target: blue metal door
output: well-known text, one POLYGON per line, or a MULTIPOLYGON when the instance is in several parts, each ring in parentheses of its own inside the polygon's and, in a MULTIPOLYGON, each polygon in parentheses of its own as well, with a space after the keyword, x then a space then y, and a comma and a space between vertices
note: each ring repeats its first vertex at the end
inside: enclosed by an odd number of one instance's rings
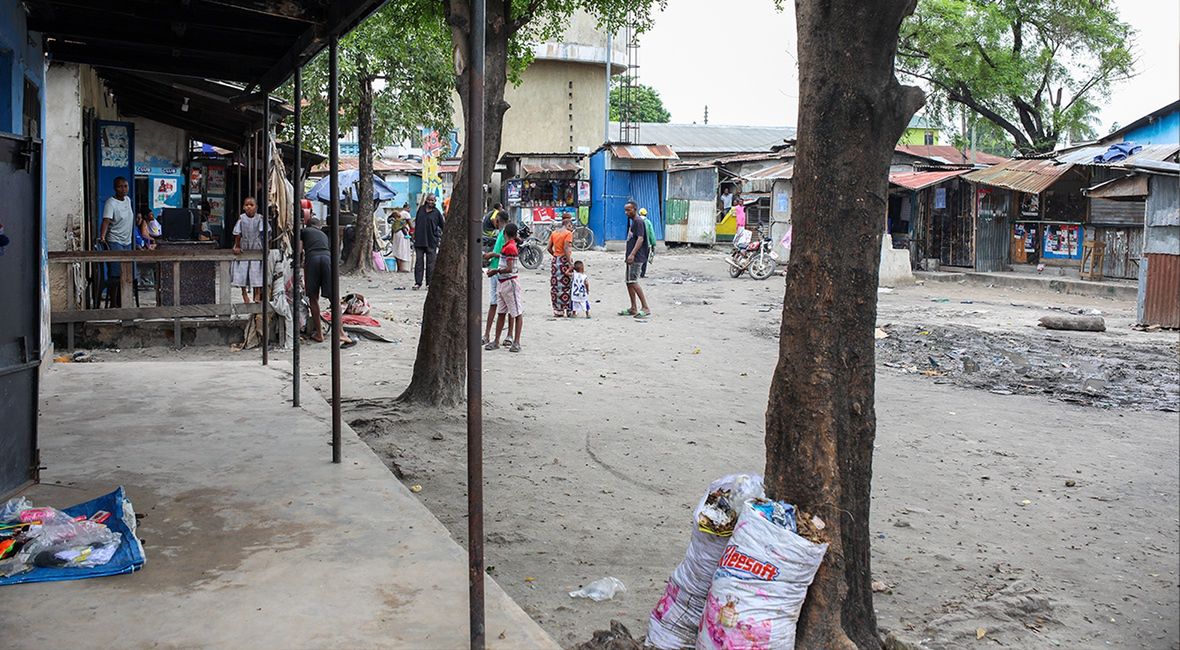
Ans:
POLYGON ((101 232, 101 223, 103 208, 107 199, 114 195, 114 180, 119 177, 125 178, 129 185, 129 196, 132 206, 136 206, 134 192, 134 124, 126 122, 95 120, 96 149, 96 181, 97 197, 95 233, 101 232))
POLYGON ((615 241, 626 240, 628 223, 624 210, 625 203, 632 198, 631 187, 631 181, 632 173, 625 171, 608 171, 606 173, 606 194, 605 198, 606 210, 604 217, 606 237, 604 241, 615 241))
POLYGON ((37 411, 41 337, 41 247, 42 243, 40 199, 41 155, 39 142, 0 133, 0 196, 4 197, 3 231, 10 241, 0 256, 0 305, 5 306, 0 321, 0 404, 4 405, 4 421, 0 429, 0 495, 37 478, 37 411))
POLYGON ((651 221, 657 240, 664 240, 664 204, 661 183, 663 172, 645 171, 643 172, 631 172, 631 197, 637 204, 639 208, 647 208, 647 218, 651 221))

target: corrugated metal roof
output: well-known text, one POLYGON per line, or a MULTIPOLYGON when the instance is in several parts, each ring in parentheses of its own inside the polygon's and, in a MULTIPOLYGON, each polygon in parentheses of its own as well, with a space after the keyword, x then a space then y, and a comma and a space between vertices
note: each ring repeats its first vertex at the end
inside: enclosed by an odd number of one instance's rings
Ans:
POLYGON ((661 144, 611 144, 610 149, 613 155, 619 159, 642 160, 678 160, 679 156, 670 146, 661 144))
MULTIPOLYGON (((745 152, 769 151, 772 146, 780 144, 795 137, 796 131, 794 127, 776 127, 654 123, 639 123, 639 134, 644 140, 664 143, 680 154, 719 154, 745 152)), ((619 124, 612 121, 611 128, 612 139, 619 139, 619 124)))
POLYGON ((965 174, 970 170, 962 170, 915 172, 906 172, 890 174, 889 183, 911 190, 919 190, 965 174))
POLYGON ((558 173, 563 172, 577 172, 581 170, 581 166, 575 162, 551 162, 521 163, 521 170, 526 174, 558 173))
POLYGON ((1075 165, 1067 163, 1060 163, 1053 159, 1012 159, 988 168, 973 171, 963 176, 966 180, 976 183, 1005 188, 1028 193, 1039 194, 1058 180, 1075 165))
MULTIPOLYGON (((1145 145, 1137 152, 1121 161, 1104 164, 1110 166, 1126 166, 1138 162, 1148 161, 1157 162, 1167 161, 1174 157, 1180 149, 1180 144, 1164 144, 1160 145, 1145 145)), ((1097 145, 1095 146, 1087 146, 1061 152, 1055 155, 1056 159, 1062 162, 1077 164, 1100 165, 1105 163, 1095 163, 1094 158, 1109 151, 1110 145, 1097 145)))
POLYGON ((792 178, 793 174, 794 162, 791 161, 779 163, 758 171, 745 174, 745 178, 752 181, 761 180, 788 180, 792 178))
MULTIPOLYGON (((396 173, 417 174, 421 173, 421 163, 416 161, 394 160, 376 158, 373 163, 373 173, 396 173)), ((359 169, 359 157, 340 157, 339 162, 339 170, 344 171, 350 171, 359 169)), ((312 173, 321 173, 326 174, 330 165, 325 161, 317 165, 312 169, 312 173)))
POLYGON ((1110 164, 1095 163, 1094 158, 1104 153, 1110 148, 1106 145, 1087 146, 1057 153, 1049 157, 1008 160, 989 168, 974 171, 963 177, 971 182, 1000 187, 1028 193, 1041 193, 1077 164, 1108 167, 1128 167, 1136 164, 1166 161, 1175 157, 1180 149, 1180 144, 1144 145, 1139 151, 1123 160, 1110 164))
POLYGON ((1005 162, 1006 158, 976 150, 973 155, 971 150, 964 151, 950 145, 897 145, 895 149, 901 152, 949 164, 972 164, 972 157, 977 165, 993 165, 1005 162))
POLYGON ((586 155, 581 153, 567 152, 505 152, 498 161, 499 164, 505 164, 511 159, 525 159, 546 158, 569 159, 581 161, 586 155))

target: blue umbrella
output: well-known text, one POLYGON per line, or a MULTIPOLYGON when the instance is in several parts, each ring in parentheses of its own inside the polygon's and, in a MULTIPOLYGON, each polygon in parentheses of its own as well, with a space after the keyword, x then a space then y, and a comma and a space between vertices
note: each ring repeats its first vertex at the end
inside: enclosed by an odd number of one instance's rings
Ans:
MULTIPOLYGON (((342 172, 338 175, 341 194, 339 198, 343 201, 347 198, 358 201, 358 191, 357 184, 359 180, 359 170, 348 170, 342 172)), ((317 200, 324 203, 330 203, 330 175, 318 180, 305 195, 308 199, 317 200)), ((374 192, 374 199, 379 202, 393 200, 397 193, 392 187, 380 178, 374 175, 372 179, 374 192)))

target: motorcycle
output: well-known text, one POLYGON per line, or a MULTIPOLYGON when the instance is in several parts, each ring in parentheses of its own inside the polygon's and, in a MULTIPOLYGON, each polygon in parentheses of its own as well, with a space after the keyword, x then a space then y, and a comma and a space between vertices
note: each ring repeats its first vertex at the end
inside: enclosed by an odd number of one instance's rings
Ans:
POLYGON ((535 270, 539 268, 544 258, 545 248, 540 241, 533 237, 531 229, 527 226, 521 225, 518 234, 523 243, 520 248, 518 255, 520 264, 525 268, 531 270, 535 270))
POLYGON ((729 266, 730 277, 737 278, 748 270, 751 277, 758 280, 764 280, 773 275, 775 269, 777 256, 773 251, 773 245, 770 237, 764 237, 756 241, 752 241, 745 245, 734 247, 732 254, 726 261, 729 266))

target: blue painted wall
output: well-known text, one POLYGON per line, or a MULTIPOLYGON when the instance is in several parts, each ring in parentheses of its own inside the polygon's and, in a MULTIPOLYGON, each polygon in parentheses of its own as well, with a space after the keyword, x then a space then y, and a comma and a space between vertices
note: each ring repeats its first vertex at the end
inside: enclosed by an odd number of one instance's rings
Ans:
POLYGON ((658 240, 664 239, 664 206, 667 173, 660 171, 644 171, 606 170, 607 151, 603 150, 593 155, 590 162, 591 199, 589 225, 594 232, 596 242, 625 241, 627 236, 627 223, 624 208, 627 201, 634 200, 641 208, 646 208, 658 240))
MULTIPOLYGON (((25 13, 20 0, 0 0, 0 131, 27 136, 35 134, 25 133, 23 121, 26 79, 36 90, 40 110, 37 119, 39 126, 38 138, 43 140, 46 120, 45 95, 45 63, 40 33, 28 31, 25 13)), ((42 151, 40 170, 40 212, 30 217, 38 220, 41 237, 39 254, 41 309, 41 353, 43 359, 48 359, 51 346, 49 335, 50 327, 47 250, 45 178, 47 168, 42 151)), ((9 215, 10 220, 18 215, 9 215)))
POLYGON ((1127 132, 1122 139, 1139 145, 1158 144, 1171 144, 1180 143, 1180 111, 1174 111, 1163 116, 1152 123, 1142 126, 1127 132))
POLYGON ((22 134, 22 119, 24 100, 24 83, 27 78, 38 88, 41 96, 42 113, 40 124, 44 125, 44 80, 45 68, 40 33, 28 33, 25 14, 18 0, 0 0, 0 83, 4 83, 0 90, 0 131, 22 134))
POLYGON ((605 196, 605 169, 606 151, 599 151, 590 158, 591 201, 588 225, 594 233, 596 243, 604 243, 606 205, 605 196))

